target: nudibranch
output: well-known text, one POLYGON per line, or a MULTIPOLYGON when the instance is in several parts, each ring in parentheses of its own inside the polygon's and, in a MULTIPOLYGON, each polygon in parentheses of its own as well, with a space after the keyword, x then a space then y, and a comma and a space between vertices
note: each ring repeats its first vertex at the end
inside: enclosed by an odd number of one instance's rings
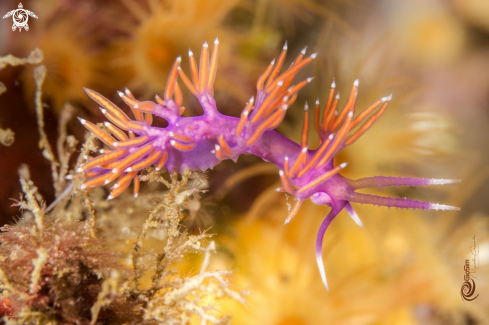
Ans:
POLYGON ((320 226, 316 241, 316 258, 323 283, 328 288, 322 258, 323 236, 329 225, 341 210, 345 209, 358 225, 363 225, 350 203, 370 204, 388 207, 420 209, 453 210, 458 208, 445 205, 400 198, 386 197, 357 193, 357 189, 392 186, 421 186, 453 183, 458 180, 393 177, 376 176, 355 180, 347 179, 340 174, 346 163, 335 166, 333 159, 339 151, 355 142, 382 114, 391 99, 391 95, 380 99, 355 116, 354 112, 359 82, 355 81, 342 110, 337 109, 339 94, 335 94, 335 82, 333 81, 322 115, 319 101, 316 101, 314 126, 322 142, 317 149, 308 149, 308 123, 309 107, 305 105, 303 129, 300 145, 274 130, 282 121, 287 111, 297 98, 298 91, 309 83, 312 77, 292 85, 295 75, 316 57, 316 53, 306 56, 306 48, 301 52, 290 67, 281 72, 287 50, 286 44, 277 60, 273 60, 257 81, 257 95, 249 100, 239 118, 223 115, 217 109, 213 94, 213 86, 218 64, 219 43, 217 38, 211 54, 207 42, 202 46, 199 67, 193 54, 189 50, 190 78, 180 68, 181 58, 177 58, 170 71, 162 98, 156 95, 156 102, 136 100, 129 90, 118 93, 134 114, 132 119, 113 103, 95 91, 86 89, 87 94, 101 106, 101 111, 110 122, 105 122, 105 129, 80 118, 81 123, 111 149, 101 149, 102 155, 88 160, 77 172, 83 172, 86 179, 81 188, 91 188, 115 182, 108 199, 118 197, 133 181, 135 198, 139 190, 138 173, 151 166, 158 170, 166 167, 169 172, 191 170, 206 170, 226 159, 236 160, 241 154, 253 154, 278 166, 283 187, 276 190, 294 195, 296 201, 284 223, 289 222, 298 211, 303 201, 309 198, 316 204, 330 206, 331 210, 320 226), (201 116, 183 117, 183 97, 178 78, 196 96, 204 112, 201 116), (168 126, 163 128, 152 126, 153 115, 167 120, 168 126))

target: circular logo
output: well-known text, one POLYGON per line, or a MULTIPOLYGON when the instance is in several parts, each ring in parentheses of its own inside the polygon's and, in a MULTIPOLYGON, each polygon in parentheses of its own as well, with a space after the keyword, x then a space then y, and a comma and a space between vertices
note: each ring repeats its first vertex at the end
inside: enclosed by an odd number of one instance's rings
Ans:
POLYGON ((24 9, 17 9, 14 14, 13 17, 14 22, 16 25, 16 26, 21 28, 25 26, 26 25, 28 20, 28 16, 24 9))
POLYGON ((471 301, 475 299, 480 295, 478 293, 477 296, 476 296, 472 298, 475 292, 475 287, 476 289, 475 283, 473 279, 468 279, 470 280, 466 281, 462 284, 461 291, 461 295, 463 300, 467 301, 471 301))
POLYGON ((23 5, 19 2, 18 9, 12 10, 3 16, 3 19, 12 16, 13 20, 12 30, 14 31, 18 28, 19 32, 24 28, 27 32, 29 29, 29 25, 27 24, 28 20, 29 15, 30 16, 37 19, 37 15, 31 11, 23 9, 23 5))

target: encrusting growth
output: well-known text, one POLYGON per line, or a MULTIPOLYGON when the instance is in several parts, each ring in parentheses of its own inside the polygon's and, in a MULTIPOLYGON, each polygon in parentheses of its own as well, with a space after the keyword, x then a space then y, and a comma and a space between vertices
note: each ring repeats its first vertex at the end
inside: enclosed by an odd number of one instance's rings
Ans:
POLYGON ((279 167, 283 187, 276 190, 290 193, 296 197, 296 203, 285 220, 287 224, 294 216, 305 199, 310 198, 316 204, 327 205, 332 208, 320 227, 316 243, 316 255, 323 283, 327 288, 327 283, 322 260, 322 249, 323 235, 331 222, 344 208, 358 225, 362 225, 350 202, 400 208, 455 210, 451 206, 357 193, 357 189, 372 187, 397 186, 419 186, 454 183, 459 180, 443 180, 391 177, 373 177, 356 180, 350 180, 338 174, 346 165, 346 162, 335 167, 333 159, 337 153, 347 146, 352 144, 373 125, 386 109, 393 95, 380 99, 355 116, 355 104, 358 91, 359 81, 355 81, 343 109, 338 109, 339 94, 335 95, 336 85, 333 80, 322 115, 319 99, 316 103, 314 127, 322 142, 317 149, 308 149, 308 120, 309 108, 306 102, 302 139, 299 145, 273 130, 282 122, 287 111, 297 98, 298 91, 310 82, 312 77, 293 85, 295 75, 316 57, 316 53, 306 56, 305 48, 290 66, 281 73, 287 50, 286 44, 278 59, 272 61, 258 80, 256 97, 250 99, 239 118, 219 114, 213 95, 213 86, 217 69, 219 43, 216 38, 211 55, 207 42, 202 46, 199 67, 193 54, 189 50, 190 78, 180 69, 181 57, 177 58, 170 71, 163 98, 156 96, 156 102, 136 100, 128 90, 118 93, 134 114, 134 119, 129 118, 121 109, 97 92, 86 89, 87 94, 102 107, 102 111, 111 123, 106 122, 106 131, 80 118, 81 123, 110 148, 101 155, 89 161, 77 171, 93 175, 87 178, 82 187, 89 188, 115 182, 109 200, 119 195, 134 181, 134 195, 137 196, 139 186, 138 173, 147 167, 154 166, 158 169, 166 167, 169 172, 191 170, 206 170, 226 159, 236 160, 241 154, 253 154, 279 167), (204 115, 193 117, 183 117, 183 98, 177 77, 198 99, 204 111, 204 115), (153 114, 168 121, 166 129, 152 126, 153 114))

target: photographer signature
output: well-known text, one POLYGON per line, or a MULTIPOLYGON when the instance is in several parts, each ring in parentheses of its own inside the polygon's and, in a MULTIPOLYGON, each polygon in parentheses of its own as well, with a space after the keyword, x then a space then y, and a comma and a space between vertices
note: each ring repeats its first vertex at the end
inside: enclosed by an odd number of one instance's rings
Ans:
POLYGON ((474 279, 473 273, 476 273, 476 271, 479 267, 479 247, 476 242, 475 236, 474 234, 473 240, 473 244, 470 248, 473 257, 472 260, 473 264, 473 268, 471 268, 469 259, 465 260, 464 269, 465 273, 464 277, 464 281, 461 287, 461 296, 464 301, 472 301, 476 299, 479 295, 473 297, 476 287, 474 279))

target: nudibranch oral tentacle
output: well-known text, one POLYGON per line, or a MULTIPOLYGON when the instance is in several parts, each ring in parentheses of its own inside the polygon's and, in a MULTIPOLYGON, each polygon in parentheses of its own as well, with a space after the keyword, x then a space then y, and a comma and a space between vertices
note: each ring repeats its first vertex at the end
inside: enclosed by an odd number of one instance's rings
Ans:
POLYGON ((193 52, 189 49, 190 79, 180 67, 181 57, 177 58, 170 71, 162 98, 156 95, 156 102, 136 100, 129 90, 117 93, 129 107, 134 115, 133 120, 113 103, 95 91, 86 89, 87 94, 101 106, 101 110, 110 122, 105 122, 105 129, 80 118, 81 123, 111 149, 101 149, 102 156, 90 159, 76 171, 85 173, 86 179, 81 188, 91 188, 114 182, 108 199, 116 198, 134 181, 134 197, 138 196, 139 184, 138 173, 153 165, 157 171, 166 166, 169 172, 182 172, 187 169, 194 170, 206 170, 226 159, 236 160, 241 154, 252 154, 276 165, 283 184, 277 191, 290 193, 296 197, 296 202, 286 218, 285 223, 289 223, 299 210, 303 201, 309 198, 316 204, 329 205, 332 209, 320 226, 316 242, 316 257, 323 284, 328 287, 322 257, 323 236, 334 219, 344 208, 358 225, 364 226, 350 203, 357 203, 409 209, 453 210, 457 208, 446 205, 358 193, 355 190, 369 187, 438 185, 454 183, 460 180, 390 177, 379 176, 353 180, 347 179, 340 174, 346 163, 334 166, 333 158, 344 148, 352 144, 374 124, 382 114, 391 100, 392 94, 380 99, 355 116, 355 110, 359 81, 355 81, 343 109, 338 109, 339 95, 336 91, 336 83, 333 79, 322 114, 319 100, 315 101, 314 126, 321 142, 318 148, 310 150, 308 142, 308 126, 309 106, 305 104, 303 129, 300 144, 289 139, 274 130, 282 122, 287 111, 296 100, 298 91, 312 81, 312 77, 292 85, 294 78, 298 72, 316 58, 316 53, 306 56, 306 48, 302 51, 290 67, 281 72, 287 51, 286 43, 279 57, 271 62, 257 82, 257 94, 249 100, 239 118, 223 115, 217 109, 213 94, 218 61, 219 42, 216 38, 211 54, 207 42, 203 45, 198 66, 193 52), (179 79, 197 98, 205 113, 201 116, 183 117, 183 95, 178 83, 179 79), (152 126, 153 114, 168 121, 168 126, 163 128, 152 126))

